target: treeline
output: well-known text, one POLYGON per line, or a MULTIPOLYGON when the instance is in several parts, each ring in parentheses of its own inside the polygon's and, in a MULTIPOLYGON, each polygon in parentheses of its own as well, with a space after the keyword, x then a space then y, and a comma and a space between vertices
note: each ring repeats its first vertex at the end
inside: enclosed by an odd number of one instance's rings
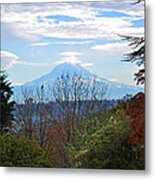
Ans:
POLYGON ((86 81, 81 77, 70 77, 67 75, 63 75, 57 79, 52 89, 49 85, 47 92, 43 85, 35 89, 30 88, 22 90, 22 97, 16 103, 11 100, 12 92, 10 85, 3 73, 3 78, 0 83, 4 85, 1 92, 1 97, 8 101, 4 107, 3 100, 1 98, 1 141, 0 139, 1 166, 30 167, 52 167, 75 168, 92 168, 115 169, 144 169, 144 94, 140 93, 125 102, 120 101, 116 107, 105 111, 101 102, 106 96, 108 86, 98 86, 97 81, 93 79, 86 81), (55 108, 48 103, 52 101, 56 102, 57 106, 55 108), (12 104, 11 109, 6 108, 9 103, 12 104), (8 112, 8 116, 2 116, 7 110, 8 112), (12 115, 15 110, 15 116, 12 115), (7 87, 10 91, 6 91, 7 87), (55 110, 59 108, 59 112, 55 110))

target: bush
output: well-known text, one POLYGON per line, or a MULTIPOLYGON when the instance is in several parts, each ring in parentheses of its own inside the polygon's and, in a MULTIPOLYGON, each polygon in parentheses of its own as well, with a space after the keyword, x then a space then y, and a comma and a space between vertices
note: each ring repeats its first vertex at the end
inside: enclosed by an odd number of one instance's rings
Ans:
POLYGON ((82 128, 76 132, 74 139, 72 143, 68 145, 68 149, 70 162, 70 167, 82 168, 117 169, 143 169, 143 164, 139 164, 142 162, 140 159, 137 159, 137 149, 135 145, 131 144, 128 140, 132 131, 130 129, 131 121, 130 117, 126 115, 124 110, 116 110, 116 112, 107 117, 109 119, 101 118, 94 117, 93 124, 90 119, 85 120, 82 124, 83 124, 82 128), (92 126, 89 125, 92 123, 92 126))
POLYGON ((17 137, 12 135, 6 134, 0 136, 0 155, 1 157, 0 162, 0 166, 11 167, 52 167, 54 166, 52 162, 49 162, 45 152, 42 148, 40 148, 37 142, 31 141, 29 140, 25 137, 17 137))

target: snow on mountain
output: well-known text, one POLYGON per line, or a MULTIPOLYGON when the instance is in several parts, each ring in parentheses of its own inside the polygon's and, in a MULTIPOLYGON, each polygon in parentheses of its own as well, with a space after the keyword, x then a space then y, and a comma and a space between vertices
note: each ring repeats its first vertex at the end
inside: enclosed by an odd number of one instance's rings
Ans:
POLYGON ((27 83, 21 86, 15 86, 14 88, 14 92, 15 96, 19 96, 21 91, 21 89, 30 87, 32 88, 41 87, 43 84, 46 89, 46 85, 48 85, 52 86, 58 77, 59 77, 63 74, 65 74, 69 76, 70 77, 77 76, 81 76, 83 79, 88 80, 94 78, 95 78, 98 83, 98 85, 101 85, 106 84, 108 88, 108 99, 118 99, 122 98, 127 94, 133 95, 141 91, 141 92, 145 91, 141 88, 134 86, 129 85, 121 84, 107 80, 108 79, 101 78, 90 72, 78 64, 64 63, 61 64, 57 65, 51 72, 37 79, 27 83))

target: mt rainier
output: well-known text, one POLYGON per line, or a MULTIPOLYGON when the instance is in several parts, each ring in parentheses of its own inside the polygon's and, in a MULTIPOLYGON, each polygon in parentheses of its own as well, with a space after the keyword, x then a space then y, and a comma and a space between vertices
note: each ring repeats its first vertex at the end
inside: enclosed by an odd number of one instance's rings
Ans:
POLYGON ((96 75, 90 72, 78 64, 64 63, 57 65, 51 72, 45 75, 41 76, 41 77, 30 82, 28 82, 20 86, 15 86, 13 90, 14 90, 14 95, 16 96, 20 96, 21 90, 21 89, 26 88, 33 88, 42 87, 40 86, 44 85, 45 90, 48 85, 53 86, 58 77, 60 77, 62 74, 67 75, 70 77, 76 76, 80 76, 83 78, 81 79, 89 80, 93 78, 95 78, 99 85, 107 85, 108 89, 109 99, 120 99, 124 97, 127 94, 133 95, 139 92, 143 92, 144 90, 144 89, 139 87, 123 84, 122 84, 107 80, 107 79, 99 77, 96 75))

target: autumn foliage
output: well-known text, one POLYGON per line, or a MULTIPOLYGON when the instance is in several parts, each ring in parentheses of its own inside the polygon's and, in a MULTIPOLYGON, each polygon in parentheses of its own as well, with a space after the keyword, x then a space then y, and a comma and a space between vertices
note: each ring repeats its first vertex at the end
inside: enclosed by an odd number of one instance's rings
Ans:
POLYGON ((138 93, 131 99, 127 107, 127 109, 126 114, 130 116, 131 120, 131 127, 132 133, 129 139, 129 142, 134 143, 139 143, 144 144, 145 134, 145 119, 144 121, 145 115, 145 97, 144 93, 138 93))

